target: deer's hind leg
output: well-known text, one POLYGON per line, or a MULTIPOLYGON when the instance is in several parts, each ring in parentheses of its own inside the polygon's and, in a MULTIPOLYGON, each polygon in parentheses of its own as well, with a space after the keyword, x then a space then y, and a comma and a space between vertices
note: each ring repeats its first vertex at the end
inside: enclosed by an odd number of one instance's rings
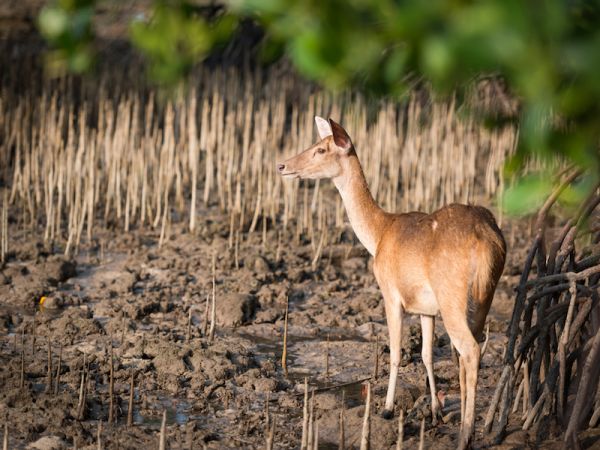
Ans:
POLYGON ((467 305, 467 285, 462 283, 459 277, 447 278, 448 282, 443 287, 439 287, 435 292, 444 324, 452 343, 459 354, 461 377, 461 400, 464 399, 461 403, 462 418, 461 429, 457 448, 464 449, 469 445, 474 428, 475 416, 476 394, 479 367, 480 351, 478 343, 473 335, 469 321, 469 313, 467 305))

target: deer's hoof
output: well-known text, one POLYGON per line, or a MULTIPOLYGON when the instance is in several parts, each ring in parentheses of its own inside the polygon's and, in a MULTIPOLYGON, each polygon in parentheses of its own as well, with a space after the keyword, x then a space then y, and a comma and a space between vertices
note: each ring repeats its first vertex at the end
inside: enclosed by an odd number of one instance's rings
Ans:
POLYGON ((382 413, 382 418, 389 420, 393 418, 393 410, 385 409, 384 409, 382 413))

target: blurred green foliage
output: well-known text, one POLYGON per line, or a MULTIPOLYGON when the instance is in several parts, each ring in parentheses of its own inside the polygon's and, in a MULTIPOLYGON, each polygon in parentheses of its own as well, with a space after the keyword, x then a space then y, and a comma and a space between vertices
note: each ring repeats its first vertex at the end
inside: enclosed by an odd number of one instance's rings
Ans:
MULTIPOLYGON (((463 89, 483 74, 502 77, 519 100, 519 110, 515 116, 493 118, 497 127, 508 122, 520 124, 518 153, 507 165, 507 177, 520 179, 505 195, 505 206, 509 212, 522 213, 536 209, 556 182, 549 173, 518 177, 528 157, 551 160, 562 158, 577 167, 586 169, 584 177, 565 194, 565 200, 575 204, 599 185, 600 169, 600 0, 547 0, 540 2, 517 0, 376 0, 228 0, 228 14, 209 22, 185 1, 157 1, 150 21, 131 24, 131 37, 134 44, 149 57, 152 76, 159 81, 172 82, 178 79, 234 29, 235 21, 252 19, 265 29, 264 50, 269 56, 286 54, 303 75, 335 90, 356 86, 384 96, 402 96, 414 81, 426 80, 436 93, 443 95, 463 89)), ((61 0, 40 14, 40 28, 49 41, 70 61, 69 67, 78 70, 86 65, 75 61, 82 56, 78 48, 88 48, 91 0, 61 0)))
POLYGON ((40 12, 38 18, 38 26, 41 33, 51 45, 51 50, 47 56, 47 67, 53 73, 61 72, 66 68, 76 73, 87 72, 91 67, 94 60, 92 22, 94 7, 94 0, 59 0, 44 7, 40 12))
POLYGON ((164 0, 156 2, 151 18, 148 22, 138 20, 131 23, 130 34, 133 44, 146 55, 150 63, 149 69, 151 78, 163 84, 174 84, 190 71, 193 66, 204 58, 217 42, 221 42, 229 37, 235 25, 235 18, 229 15, 220 16, 214 21, 210 23, 201 16, 198 9, 189 3, 184 1, 168 2, 164 0))

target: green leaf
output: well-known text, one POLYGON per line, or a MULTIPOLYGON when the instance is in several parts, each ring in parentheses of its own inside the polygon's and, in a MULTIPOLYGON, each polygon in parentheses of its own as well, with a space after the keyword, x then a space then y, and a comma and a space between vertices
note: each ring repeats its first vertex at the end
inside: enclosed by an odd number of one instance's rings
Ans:
POLYGON ((452 55, 447 40, 440 36, 433 36, 425 41, 423 51, 423 66, 428 75, 436 81, 444 80, 446 77, 452 66, 452 55))
POLYGON ((38 18, 38 22, 41 33, 46 37, 51 39, 55 39, 66 31, 69 23, 68 17, 65 11, 59 8, 53 7, 44 7, 40 13, 38 18))
POLYGON ((523 215, 535 212, 539 209, 552 190, 553 184, 549 178, 538 174, 525 177, 519 180, 512 186, 508 188, 504 194, 503 203, 503 208, 505 212, 511 215, 523 215))

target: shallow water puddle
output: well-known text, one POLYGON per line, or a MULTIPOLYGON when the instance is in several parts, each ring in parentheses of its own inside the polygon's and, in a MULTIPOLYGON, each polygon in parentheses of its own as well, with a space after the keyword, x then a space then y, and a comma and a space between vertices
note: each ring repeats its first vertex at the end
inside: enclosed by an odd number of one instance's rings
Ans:
POLYGON ((90 257, 81 255, 76 258, 77 262, 77 275, 69 279, 66 284, 74 287, 79 286, 82 290, 66 289, 60 291, 76 295, 79 295, 86 290, 98 288, 100 283, 104 283, 109 284, 123 272, 122 266, 127 257, 125 253, 106 253, 100 263, 96 264, 89 262, 90 257))
POLYGON ((158 414, 150 414, 141 412, 134 407, 133 418, 135 424, 155 425, 160 427, 162 420, 162 411, 166 409, 166 421, 167 425, 176 424, 183 425, 194 418, 191 415, 192 407, 188 401, 180 399, 168 394, 159 395, 157 400, 153 401, 150 407, 152 411, 156 411, 158 414))
MULTIPOLYGON (((348 406, 353 406, 364 403, 362 383, 372 375, 374 359, 372 354, 374 349, 373 344, 358 334, 353 335, 346 330, 329 330, 329 341, 305 335, 298 336, 288 335, 287 361, 288 369, 287 379, 294 385, 293 389, 298 395, 302 395, 303 391, 304 379, 308 381, 309 389, 317 392, 330 391, 341 397, 343 391, 348 406), (329 370, 327 374, 327 364, 329 370)), ((237 333, 237 335, 251 341, 255 346, 251 349, 259 360, 274 360, 280 367, 282 351, 282 339, 278 337, 270 339, 262 335, 255 335, 248 333, 237 333)))

